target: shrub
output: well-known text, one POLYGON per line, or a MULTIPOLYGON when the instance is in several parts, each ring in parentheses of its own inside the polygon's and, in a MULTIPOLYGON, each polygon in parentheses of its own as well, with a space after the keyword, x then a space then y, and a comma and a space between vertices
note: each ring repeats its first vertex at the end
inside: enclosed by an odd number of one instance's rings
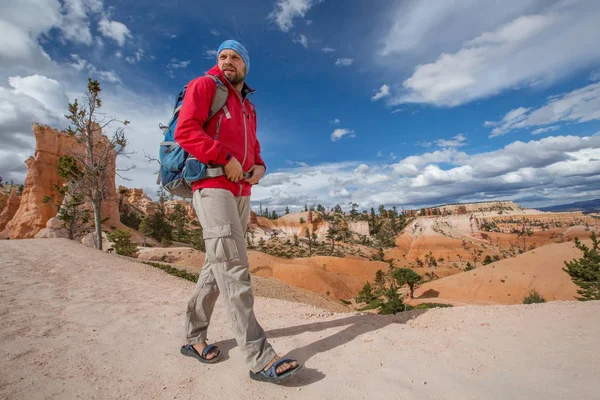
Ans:
POLYGON ((571 262, 565 262, 566 268, 562 269, 569 274, 576 285, 580 287, 578 293, 581 297, 576 298, 581 301, 594 300, 600 300, 600 261, 599 242, 595 233, 591 233, 591 238, 593 245, 591 249, 587 246, 581 243, 577 237, 575 240, 576 247, 584 253, 582 258, 572 260, 571 262))
POLYGON ((402 298, 397 293, 398 288, 394 284, 385 292, 386 299, 387 301, 381 305, 379 313, 384 315, 395 314, 406 310, 406 306, 403 302, 402 298))
POLYGON ((401 268, 393 270, 392 275, 398 285, 402 286, 403 285, 408 285, 410 290, 410 297, 413 298, 414 293, 414 289, 417 284, 422 281, 422 276, 421 276, 412 270, 408 268, 401 268))
POLYGON ((361 290, 357 295, 355 299, 357 303, 369 303, 376 299, 377 297, 373 294, 371 284, 367 281, 361 290))
POLYGON ((546 303, 544 302, 546 302, 545 298, 541 295, 540 295, 535 289, 531 290, 529 294, 523 298, 523 304, 546 303))
POLYGON ((492 263, 493 261, 490 255, 486 255, 485 259, 483 260, 482 264, 485 265, 492 263))
POLYGON ((109 241, 113 242, 116 254, 126 256, 133 256, 137 251, 137 245, 131 242, 130 237, 131 236, 130 232, 121 230, 116 230, 112 232, 107 234, 109 241))

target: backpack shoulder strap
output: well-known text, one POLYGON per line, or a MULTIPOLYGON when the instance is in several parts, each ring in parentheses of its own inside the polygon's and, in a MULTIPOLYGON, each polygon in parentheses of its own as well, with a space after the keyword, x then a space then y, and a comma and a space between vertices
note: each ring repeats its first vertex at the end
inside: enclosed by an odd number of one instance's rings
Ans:
POLYGON ((215 81, 216 85, 216 90, 212 102, 208 117, 207 122, 220 110, 225 106, 229 93, 227 86, 217 77, 212 75, 206 75, 215 81))

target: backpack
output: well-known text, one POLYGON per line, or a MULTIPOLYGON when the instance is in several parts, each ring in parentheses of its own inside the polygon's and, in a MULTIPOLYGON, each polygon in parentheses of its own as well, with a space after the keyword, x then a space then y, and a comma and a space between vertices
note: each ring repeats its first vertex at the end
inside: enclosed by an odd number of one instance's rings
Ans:
MULTIPOLYGON (((168 192, 176 196, 184 198, 193 198, 192 183, 198 180, 225 175, 222 167, 213 168, 201 162, 181 148, 174 138, 179 112, 182 106, 187 86, 186 84, 179 94, 175 103, 173 114, 167 126, 161 124, 160 127, 163 131, 164 138, 160 145, 159 157, 160 167, 157 182, 168 192)), ((228 88, 218 77, 207 75, 216 82, 216 90, 212 102, 208 117, 204 125, 221 109, 225 106, 228 95, 228 88)))

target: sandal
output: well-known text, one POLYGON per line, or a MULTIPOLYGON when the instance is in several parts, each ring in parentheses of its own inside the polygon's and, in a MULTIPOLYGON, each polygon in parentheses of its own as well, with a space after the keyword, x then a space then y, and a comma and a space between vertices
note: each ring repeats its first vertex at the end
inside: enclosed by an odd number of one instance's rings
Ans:
POLYGON ((218 362, 222 358, 222 354, 216 345, 208 345, 203 349, 202 354, 198 353, 196 349, 190 343, 181 347, 181 354, 186 356, 193 357, 197 359, 202 363, 211 364, 218 362), (214 349, 218 350, 216 356, 210 359, 206 359, 207 355, 214 349))
POLYGON ((251 379, 264 382, 280 383, 296 374, 303 367, 299 363, 295 368, 289 369, 281 374, 279 376, 276 371, 279 366, 285 363, 291 363, 297 360, 286 359, 282 358, 273 364, 267 371, 263 370, 257 373, 249 372, 249 375, 251 379))

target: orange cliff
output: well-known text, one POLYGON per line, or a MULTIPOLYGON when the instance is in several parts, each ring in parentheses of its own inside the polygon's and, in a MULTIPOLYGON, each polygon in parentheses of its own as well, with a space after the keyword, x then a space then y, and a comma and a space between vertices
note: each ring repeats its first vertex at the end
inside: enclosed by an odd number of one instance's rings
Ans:
POLYGON ((12 219, 19 208, 20 204, 20 198, 17 194, 17 190, 16 188, 12 190, 10 195, 6 201, 5 205, 0 213, 0 232, 5 228, 8 223, 12 219))
MULTIPOLYGON (((45 227, 48 220, 57 214, 52 204, 44 204, 42 200, 46 195, 54 198, 58 195, 55 185, 60 186, 65 182, 58 176, 57 168, 59 156, 83 153, 83 148, 75 139, 64 132, 59 132, 47 126, 33 124, 32 128, 36 141, 35 154, 26 161, 28 169, 23 192, 20 201, 19 208, 3 230, 2 235, 13 239, 32 238, 45 227)), ((116 152, 108 164, 109 169, 106 184, 107 190, 109 194, 107 199, 103 201, 102 216, 107 219, 103 226, 121 228, 118 204, 115 185, 116 167, 116 152)), ((104 137, 100 139, 106 146, 109 139, 104 137)))

